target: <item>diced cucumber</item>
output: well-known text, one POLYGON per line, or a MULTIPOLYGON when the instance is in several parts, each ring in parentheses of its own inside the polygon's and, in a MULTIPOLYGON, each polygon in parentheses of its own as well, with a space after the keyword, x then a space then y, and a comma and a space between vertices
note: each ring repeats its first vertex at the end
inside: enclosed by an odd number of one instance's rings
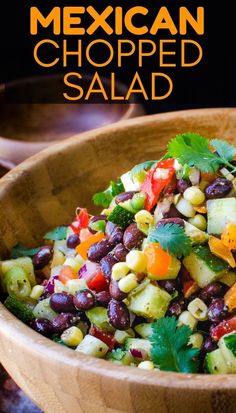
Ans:
POLYGON ((109 349, 108 347, 104 342, 99 339, 95 337, 90 335, 86 335, 79 345, 77 347, 74 351, 80 352, 87 355, 99 358, 104 358, 109 349))
POLYGON ((191 277, 194 279, 199 287, 202 288, 214 281, 220 278, 227 272, 228 266, 225 262, 221 259, 212 254, 208 246, 198 246, 194 247, 192 253, 188 256, 183 259, 183 264, 189 272, 191 277))
POLYGON ((30 257, 20 257, 20 258, 2 261, 1 260, 0 267, 0 271, 4 279, 4 275, 10 270, 14 267, 21 267, 22 269, 26 274, 31 286, 35 286, 36 282, 32 260, 30 257))
POLYGON ((129 351, 125 351, 120 348, 116 348, 118 349, 113 350, 107 354, 107 355, 106 359, 113 362, 113 363, 121 365, 129 365, 134 364, 135 361, 129 351))
POLYGON ((236 198, 223 198, 221 199, 215 199, 207 201, 207 232, 210 234, 221 234, 228 223, 236 224, 236 198))
POLYGON ((100 329, 107 332, 110 331, 114 331, 114 329, 109 323, 108 318, 107 309, 103 307, 95 307, 91 309, 86 311, 86 315, 91 323, 98 327, 100 329))
POLYGON ((119 344, 124 344, 125 340, 128 338, 134 337, 135 335, 132 329, 129 329, 125 331, 120 330, 116 330, 114 336, 115 341, 119 344))
POLYGON ((205 364, 208 372, 211 374, 227 374, 228 372, 228 368, 226 362, 222 353, 221 349, 217 349, 209 353, 207 353, 205 360, 205 364))
POLYGON ((236 373, 236 332, 234 332, 223 336, 219 341, 219 347, 221 350, 227 365, 229 374, 230 373, 236 373))
POLYGON ((190 238, 193 244, 200 244, 206 242, 209 237, 207 233, 199 229, 193 225, 186 221, 185 222, 185 231, 186 235, 190 238))
POLYGON ((149 340, 142 339, 136 338, 127 338, 125 344, 125 349, 128 350, 137 350, 141 352, 143 352, 144 356, 150 357, 151 349, 151 344, 149 340))
POLYGON ((161 289, 157 286, 151 284, 147 284, 146 287, 136 294, 134 295, 129 295, 127 299, 128 308, 135 314, 148 318, 158 319, 164 316, 167 310, 169 303, 171 300, 171 296, 165 291, 161 289))
POLYGON ((150 336, 152 333, 152 328, 150 323, 142 323, 137 325, 136 325, 134 329, 135 329, 135 330, 142 338, 146 338, 150 336))
POLYGON ((50 297, 39 302, 35 307, 33 311, 35 318, 45 318, 49 320, 50 321, 54 319, 58 314, 55 311, 54 312, 50 306, 50 297))
POLYGON ((34 319, 35 317, 32 311, 26 304, 19 300, 15 297, 8 296, 4 303, 4 304, 8 310, 23 322, 28 323, 34 319))

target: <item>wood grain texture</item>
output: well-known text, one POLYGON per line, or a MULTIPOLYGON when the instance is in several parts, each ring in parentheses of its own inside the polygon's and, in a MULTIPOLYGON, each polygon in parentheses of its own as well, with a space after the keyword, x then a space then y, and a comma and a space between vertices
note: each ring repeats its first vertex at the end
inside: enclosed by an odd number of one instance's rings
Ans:
MULTIPOLYGON (((232 142, 236 140, 236 109, 208 109, 176 112, 133 119, 83 134, 49 148, 25 162, 4 177, 0 183, 0 211, 1 255, 4 257, 12 246, 18 242, 30 245, 37 245, 43 233, 56 225, 69 222, 77 205, 86 206, 94 210, 91 204, 91 195, 134 164, 145 160, 158 158, 163 152, 167 141, 177 133, 189 131, 198 132, 210 138, 216 137, 225 138, 232 142)), ((235 375, 214 376, 142 371, 136 368, 117 366, 105 361, 77 354, 71 350, 64 348, 37 334, 19 321, 0 304, 0 361, 25 392, 47 413, 155 413, 167 413, 198 412, 205 413, 236 412, 236 382, 235 375)))

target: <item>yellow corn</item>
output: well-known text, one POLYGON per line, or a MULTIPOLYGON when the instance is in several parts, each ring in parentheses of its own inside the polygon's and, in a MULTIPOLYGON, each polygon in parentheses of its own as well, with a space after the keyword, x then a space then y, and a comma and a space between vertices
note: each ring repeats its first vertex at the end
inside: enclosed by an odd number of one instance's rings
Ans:
POLYGON ((137 281, 136 276, 134 273, 130 273, 120 280, 118 284, 119 288, 122 292, 128 293, 138 286, 138 282, 137 281))
POLYGON ((189 343, 187 344, 191 345, 196 348, 201 348, 203 341, 203 335, 199 333, 196 333, 192 334, 189 338, 189 343))
POLYGON ((111 274, 112 279, 116 280, 117 281, 126 276, 129 272, 129 268, 126 263, 127 262, 119 262, 115 264, 114 265, 112 268, 112 276, 111 274))
POLYGON ((197 206, 201 204, 205 201, 205 195, 198 187, 194 186, 193 186, 191 187, 190 187, 185 190, 183 195, 185 199, 191 203, 192 205, 197 206))
POLYGON ((189 219, 188 222, 190 223, 199 229, 203 231, 205 231, 207 226, 207 222, 204 216, 200 214, 196 214, 194 217, 189 219))
POLYGON ((153 362, 149 361, 142 361, 142 362, 138 364, 138 368, 144 369, 147 370, 154 370, 154 366, 153 362))
POLYGON ((200 321, 204 321, 207 320, 207 312, 208 308, 204 302, 199 298, 195 298, 194 300, 189 303, 187 308, 194 318, 200 321))
POLYGON ((178 325, 188 325, 193 331, 196 327, 198 322, 196 318, 188 311, 183 311, 179 317, 178 321, 178 325))
POLYGON ((64 331, 61 336, 61 341, 62 339, 63 343, 67 345, 67 346, 74 347, 79 345, 83 339, 83 334, 81 330, 77 327, 76 326, 72 326, 64 331))
POLYGON ((135 250, 133 250, 129 252, 126 257, 126 263, 130 270, 137 272, 145 272, 147 263, 147 260, 145 254, 141 251, 135 250))
POLYGON ((31 298, 36 300, 40 300, 39 299, 43 293, 44 291, 44 287, 41 285, 35 285, 32 289, 30 295, 31 298))
POLYGON ((76 272, 78 272, 82 266, 84 262, 84 261, 79 254, 75 257, 67 257, 63 265, 65 265, 69 266, 76 272))

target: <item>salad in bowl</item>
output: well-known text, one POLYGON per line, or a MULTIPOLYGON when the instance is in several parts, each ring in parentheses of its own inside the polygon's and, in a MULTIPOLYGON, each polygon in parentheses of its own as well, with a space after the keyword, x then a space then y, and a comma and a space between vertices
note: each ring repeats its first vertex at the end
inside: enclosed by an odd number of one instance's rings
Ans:
POLYGON ((151 160, 135 166, 110 185, 105 191, 96 193, 93 197, 94 204, 101 207, 98 215, 90 215, 86 208, 77 208, 74 220, 68 225, 62 225, 45 234, 42 245, 33 249, 19 244, 12 249, 9 259, 0 261, 0 274, 2 295, 5 306, 17 317, 39 333, 60 344, 79 352, 115 363, 149 370, 215 374, 236 373, 236 149, 227 142, 219 139, 209 140, 195 133, 184 133, 173 138, 168 145, 166 154, 159 160, 151 160))

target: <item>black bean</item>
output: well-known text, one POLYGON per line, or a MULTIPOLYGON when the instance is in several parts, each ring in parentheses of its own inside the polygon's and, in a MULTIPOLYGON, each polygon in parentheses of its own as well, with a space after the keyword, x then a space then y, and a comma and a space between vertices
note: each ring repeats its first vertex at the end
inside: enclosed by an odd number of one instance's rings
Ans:
POLYGON ((80 318, 75 315, 70 313, 63 313, 59 315, 51 321, 51 328, 53 332, 53 333, 57 333, 60 334, 65 330, 70 327, 78 323, 79 319, 80 318))
POLYGON ((169 209, 168 211, 163 214, 163 218, 183 218, 183 216, 176 208, 174 204, 172 204, 169 209))
POLYGON ((90 218, 88 226, 89 231, 94 234, 97 232, 91 228, 91 224, 92 224, 98 221, 103 221, 103 220, 105 221, 107 217, 105 216, 107 215, 105 215, 99 214, 101 215, 96 215, 90 218))
POLYGON ((202 289, 199 295, 199 298, 203 300, 203 301, 207 303, 214 298, 222 296, 223 288, 222 284, 221 284, 217 282, 214 283, 208 284, 207 286, 202 289))
POLYGON ((202 346, 201 350, 205 353, 214 351, 217 347, 217 343, 212 340, 210 336, 206 337, 202 345, 202 346))
POLYGON ((51 332, 51 322, 48 320, 44 318, 40 318, 33 320, 30 324, 31 328, 32 328, 39 333, 45 336, 49 336, 51 332))
POLYGON ((115 228, 117 228, 117 225, 109 221, 108 221, 105 228, 105 233, 108 239, 110 237, 115 228))
POLYGON ((67 292, 62 292, 60 293, 55 293, 51 295, 50 301, 50 305, 53 310, 59 313, 75 312, 76 311, 75 307, 73 303, 73 295, 65 293, 67 292))
POLYGON ((158 228, 160 225, 171 224, 176 224, 184 228, 185 226, 184 220, 180 218, 176 217, 174 218, 164 218, 158 221, 158 226, 157 224, 158 228))
POLYGON ((159 286, 165 290, 170 294, 172 294, 177 291, 178 291, 179 286, 177 280, 162 280, 158 281, 159 286))
POLYGON ((128 310, 125 304, 122 302, 113 299, 109 302, 108 309, 108 315, 109 323, 115 328, 121 330, 127 330, 130 326, 130 315, 128 310))
POLYGON ((113 251, 115 258, 119 261, 124 262, 126 260, 126 256, 128 253, 129 252, 121 242, 120 244, 119 244, 115 247, 113 251))
POLYGON ((107 307, 108 304, 111 299, 111 297, 109 291, 102 291, 96 294, 96 300, 97 304, 103 306, 103 307, 107 307))
POLYGON ((127 191, 129 192, 124 192, 116 196, 115 200, 116 204, 120 204, 118 203, 124 202, 133 198, 133 197, 136 192, 137 191, 127 191))
POLYGON ((114 264, 118 262, 118 261, 113 255, 109 254, 108 255, 101 259, 100 263, 100 267, 103 274, 109 279, 110 279, 112 271, 112 268, 114 264))
POLYGON ((85 290, 78 291, 74 297, 73 301, 75 306, 78 310, 88 310, 95 306, 96 300, 95 295, 88 289, 83 289, 85 290))
POLYGON ((174 316, 179 317, 182 312, 184 309, 185 302, 183 298, 181 297, 177 297, 176 299, 172 300, 167 311, 167 315, 170 316, 174 316))
POLYGON ((116 227, 112 232, 108 239, 109 243, 114 246, 122 242, 123 240, 124 230, 118 227, 116 227))
POLYGON ((123 242, 125 247, 129 250, 133 249, 134 248, 138 248, 141 246, 144 236, 144 235, 138 228, 136 223, 131 223, 126 229, 124 233, 123 242))
POLYGON ((111 297, 116 300, 121 301, 127 297, 127 294, 123 292, 119 289, 118 282, 112 279, 111 280, 109 286, 109 292, 111 297))
POLYGON ((208 313, 208 318, 213 322, 217 323, 223 320, 228 314, 227 308, 224 303, 224 300, 221 298, 217 298, 213 299, 209 307, 208 306, 208 310, 207 315, 208 313))
POLYGON ((112 247, 107 240, 104 240, 97 242, 90 246, 88 250, 88 258, 89 260, 94 262, 98 262, 109 253, 112 249, 112 247))
POLYGON ((78 234, 73 234, 69 236, 67 240, 67 247, 71 249, 75 249, 78 244, 79 246, 80 242, 80 238, 78 234))
POLYGON ((207 199, 211 199, 222 198, 225 196, 232 190, 233 186, 232 182, 229 180, 225 178, 217 178, 207 186, 205 190, 205 194, 207 198, 207 199))
POLYGON ((32 258, 33 264, 35 269, 38 270, 43 268, 49 263, 52 258, 53 254, 53 248, 51 245, 47 245, 40 248, 40 249, 32 258))
POLYGON ((178 179, 177 182, 177 189, 179 193, 184 193, 184 192, 187 188, 191 186, 191 182, 188 180, 182 179, 178 179))

